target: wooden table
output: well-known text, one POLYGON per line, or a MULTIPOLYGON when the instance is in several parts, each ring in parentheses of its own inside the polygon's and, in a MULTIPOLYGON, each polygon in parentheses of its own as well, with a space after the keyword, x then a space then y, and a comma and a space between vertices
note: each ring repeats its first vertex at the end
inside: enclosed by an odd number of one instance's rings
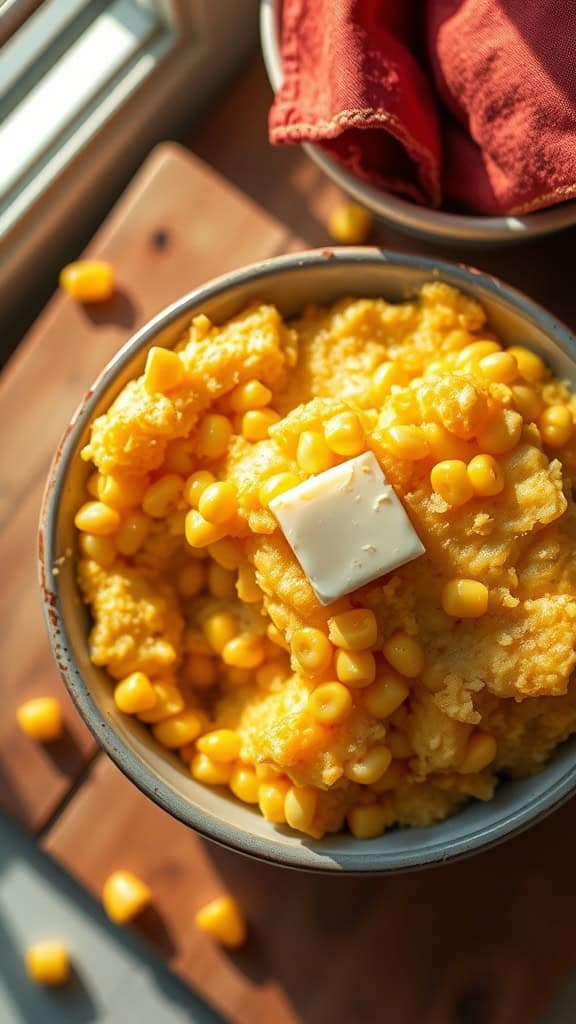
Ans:
MULTIPOLYGON (((323 220, 337 192, 298 151, 272 151, 264 138, 267 92, 260 65, 253 65, 190 144, 223 178, 182 148, 168 143, 152 154, 88 249, 117 266, 121 289, 114 302, 92 312, 56 295, 0 378, 0 422, 3 450, 0 496, 0 557, 6 584, 0 595, 3 681, 0 690, 0 806, 23 822, 45 848, 97 896, 110 869, 128 866, 151 882, 155 906, 137 924, 172 966, 229 1020, 246 1024, 373 1024, 528 1024, 535 1021, 576 959, 576 886, 573 881, 574 801, 530 832, 493 851, 448 868, 382 880, 315 877, 264 866, 205 843, 142 796, 98 750, 67 699, 51 661, 41 621, 34 565, 36 523, 43 483, 52 451, 79 397, 109 357, 139 325, 181 293, 225 270, 292 249, 328 241, 323 220), (233 956, 217 948, 193 928, 194 909, 223 889, 236 894, 252 924, 250 945, 233 956), (14 708, 27 696, 54 691, 66 703, 67 738, 52 748, 39 748, 18 734, 14 708)), ((473 261, 519 285, 574 325, 576 314, 570 250, 576 231, 528 247, 475 253, 473 261)), ((381 229, 374 240, 404 250, 433 251, 381 229)))

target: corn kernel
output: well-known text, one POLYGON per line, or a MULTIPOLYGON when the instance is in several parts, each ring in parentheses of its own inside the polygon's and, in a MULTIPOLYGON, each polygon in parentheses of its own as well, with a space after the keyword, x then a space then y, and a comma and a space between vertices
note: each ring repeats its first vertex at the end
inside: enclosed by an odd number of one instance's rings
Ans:
POLYGON ((98 501, 84 503, 76 514, 74 521, 75 526, 80 530, 100 537, 110 535, 118 529, 121 521, 118 511, 98 501))
POLYGON ((258 802, 260 810, 264 818, 272 823, 282 824, 286 822, 284 807, 286 796, 290 788, 289 780, 283 779, 264 781, 260 782, 258 793, 258 802))
POLYGON ((315 816, 317 803, 317 791, 312 787, 304 787, 300 788, 292 786, 287 791, 284 803, 284 816, 288 825, 298 831, 307 832, 312 825, 315 816))
POLYGON ((514 356, 517 362, 518 370, 520 376, 529 383, 537 383, 541 381, 545 374, 545 365, 540 356, 521 346, 513 346, 508 349, 508 353, 514 356))
POLYGON ((380 744, 375 744, 361 757, 344 765, 344 774, 349 779, 363 785, 370 785, 376 782, 384 775, 392 760, 392 754, 387 746, 380 744))
POLYGON ((230 612, 223 611, 211 614, 205 621, 203 625, 203 629, 204 635, 211 649, 217 654, 221 655, 224 649, 228 643, 238 636, 239 632, 239 625, 236 616, 230 612))
POLYGON ((195 654, 212 655, 212 650, 205 636, 203 631, 194 627, 188 627, 184 632, 182 641, 184 652, 191 654, 195 654))
POLYGON ((363 650, 374 646, 377 638, 377 624, 374 612, 370 609, 355 608, 341 613, 328 619, 329 637, 332 643, 340 648, 356 651, 363 650))
POLYGON ((309 697, 308 707, 316 721, 325 725, 333 725, 341 723, 349 716, 353 706, 352 697, 348 689, 341 682, 330 682, 318 686, 309 697))
POLYGON ((218 670, 213 658, 204 653, 192 653, 188 655, 185 664, 185 675, 187 680, 191 686, 197 689, 208 689, 216 683, 218 675, 218 670))
POLYGON ((333 649, 327 637, 318 629, 311 627, 304 627, 295 631, 291 639, 291 653, 300 669, 307 674, 315 674, 325 671, 332 661, 333 649))
POLYGON ((539 418, 539 427, 543 442, 550 447, 562 447, 570 441, 573 433, 573 419, 570 409, 566 406, 558 404, 547 407, 539 418))
POLYGON ((151 526, 151 520, 141 512, 135 512, 124 519, 121 523, 115 535, 115 541, 117 549, 122 555, 131 556, 135 554, 144 544, 149 534, 151 526))
POLYGON ((206 581, 206 574, 204 564, 196 560, 191 560, 181 567, 176 576, 176 588, 180 596, 184 598, 191 598, 201 593, 204 588, 206 581))
POLYGON ((245 440, 252 442, 257 442, 268 438, 270 427, 279 421, 280 417, 278 413, 271 409, 267 408, 263 409, 249 410, 242 415, 241 422, 241 433, 245 440))
POLYGON ((63 943, 55 940, 46 940, 34 944, 28 947, 25 954, 26 969, 29 979, 39 985, 54 986, 65 984, 70 976, 70 965, 68 952, 63 943))
POLYGON ((197 448, 199 456, 213 460, 221 458, 226 454, 232 434, 232 424, 228 418, 220 414, 210 413, 201 420, 198 430, 197 448))
POLYGON ((139 720, 148 724, 159 722, 172 716, 180 713, 184 708, 184 700, 181 691, 173 683, 157 681, 152 684, 156 695, 156 703, 151 709, 138 714, 139 720))
POLYGON ((514 356, 509 350, 505 352, 498 352, 484 356, 478 363, 478 368, 481 374, 492 382, 510 385, 518 378, 518 364, 514 356))
POLYGON ((181 386, 185 379, 185 370, 182 362, 177 354, 171 350, 153 345, 148 352, 144 372, 144 386, 150 394, 160 393, 165 394, 181 386))
POLYGON ((337 461, 336 457, 329 447, 323 435, 317 431, 306 430, 299 435, 296 457, 299 469, 304 473, 313 474, 319 474, 334 466, 337 461))
POLYGON ((470 344, 466 346, 457 353, 454 362, 456 368, 465 368, 477 366, 482 359, 492 354, 501 352, 501 345, 495 341, 487 340, 482 340, 470 344))
POLYGON ((389 670, 380 675, 378 679, 362 693, 362 703, 369 714, 378 719, 386 719, 397 710, 407 698, 409 694, 409 688, 401 677, 389 670))
POLYGON ((233 769, 230 777, 229 784, 231 790, 237 798, 246 803, 254 804, 258 803, 258 799, 259 781, 253 768, 238 764, 233 769))
POLYGON ((377 782, 373 784, 373 790, 378 794, 390 791, 396 789, 406 781, 406 769, 404 765, 401 761, 393 760, 386 771, 377 782))
POLYGON ((142 499, 142 508, 145 514, 153 518, 164 518, 169 512, 173 511, 182 493, 184 481, 178 474, 169 473, 162 476, 148 487, 142 499))
POLYGON ((328 221, 328 231, 333 239, 343 244, 353 245, 360 244, 366 241, 372 225, 373 219, 370 213, 363 207, 356 203, 350 202, 341 202, 332 209, 328 221))
POLYGON ((94 498, 98 499, 98 489, 100 477, 100 473, 96 471, 91 474, 88 478, 86 484, 86 488, 89 495, 94 498))
POLYGON ((190 763, 190 770, 192 775, 195 780, 208 785, 224 785, 228 783, 232 769, 232 764, 224 763, 218 763, 214 761, 204 753, 197 752, 190 763))
POLYGON ((269 404, 272 398, 272 391, 255 378, 239 385, 231 391, 228 397, 230 408, 237 413, 242 413, 252 410, 259 409, 269 404))
POLYGON ((111 298, 115 290, 114 270, 110 264, 101 260, 83 259, 69 264, 62 269, 59 276, 59 285, 67 294, 83 303, 103 302, 111 298))
POLYGON ((374 681, 376 673, 376 664, 374 656, 370 651, 350 651, 341 649, 336 652, 335 665, 338 680, 353 688, 363 688, 368 686, 374 681))
POLYGON ((497 750, 497 744, 495 738, 489 734, 478 730, 471 735, 468 741, 465 756, 458 769, 461 774, 475 774, 485 769, 494 760, 497 750))
POLYGON ((488 588, 481 582, 469 579, 454 579, 449 581, 443 586, 441 598, 442 607, 447 615, 457 618, 480 618, 487 612, 489 595, 488 588))
POLYGON ((324 428, 324 435, 329 448, 339 456, 355 456, 362 453, 365 449, 366 443, 365 435, 358 416, 352 412, 343 412, 329 419, 324 428))
POLYGON ((241 601, 245 603, 252 604, 256 603, 262 600, 262 592, 257 581, 256 572, 255 568, 248 562, 243 562, 238 571, 238 578, 236 584, 236 592, 241 601))
POLYGON ((212 562, 208 568, 208 588, 211 595, 216 598, 223 601, 233 600, 236 596, 236 572, 224 569, 216 563, 212 562))
POLYGON ((400 364, 397 362, 388 361, 381 364, 377 368, 372 376, 371 385, 371 393, 373 404, 377 406, 382 405, 386 398, 391 392, 392 387, 396 385, 403 386, 408 383, 408 375, 400 364))
POLYGON ((430 453, 429 445, 424 432, 421 427, 411 424, 397 424, 387 428, 384 434, 383 441, 389 452, 397 458, 404 460, 419 460, 427 457, 430 453))
POLYGON ((124 924, 132 920, 151 902, 151 890, 139 877, 127 870, 119 870, 112 873, 105 881, 102 894, 102 900, 104 908, 110 919, 119 924, 124 924))
POLYGON ((486 452, 493 455, 505 453, 514 448, 520 439, 523 425, 522 416, 516 411, 509 409, 502 409, 493 414, 477 433, 477 440, 480 448, 486 452))
POLYGON ((229 570, 239 569, 244 557, 244 552, 242 543, 238 540, 229 537, 225 537, 209 546, 208 552, 215 562, 223 568, 229 570))
POLYGON ((227 642, 221 653, 222 658, 226 665, 242 668, 251 669, 258 667, 264 661, 266 653, 263 638, 253 634, 240 634, 227 642))
POLYGON ((56 741, 62 737, 64 729, 60 703, 54 697, 37 697, 29 700, 20 705, 17 710, 17 720, 21 730, 29 737, 39 742, 48 743, 56 741))
POLYGON ((127 714, 135 714, 153 709, 157 702, 157 694, 147 675, 142 672, 137 671, 126 677, 117 684, 114 691, 114 700, 118 709, 127 714))
POLYGON ((502 470, 496 459, 490 455, 481 454, 473 458, 467 466, 468 477, 476 496, 487 497, 494 496, 502 492, 505 482, 502 470))
POLYGON ((193 444, 189 439, 183 438, 178 438, 167 445, 164 456, 163 467, 166 471, 177 473, 185 479, 193 472, 195 462, 195 453, 193 449, 193 444))
POLYGON ((423 650, 417 639, 403 632, 399 632, 392 635, 385 643, 383 650, 384 655, 389 664, 402 675, 408 678, 415 678, 423 672, 425 662, 423 650))
POLYGON ((356 805, 348 812, 347 820, 350 831, 357 839, 366 839, 378 837, 383 834, 390 820, 390 814, 387 808, 378 803, 356 805))
POLYGON ((511 388, 514 403, 517 410, 522 416, 526 422, 536 422, 544 408, 544 402, 538 393, 531 387, 527 384, 516 384, 511 388))
POLYGON ((438 494, 450 505, 454 507, 460 507, 470 500, 474 495, 473 487, 468 475, 466 463, 459 460, 445 460, 436 464, 431 471, 430 479, 433 490, 438 494))
POLYGON ((238 904, 229 896, 222 896, 213 900, 198 911, 195 916, 195 923, 199 929, 209 935, 223 946, 227 948, 238 948, 245 943, 247 934, 246 925, 238 904))
POLYGON ((197 742, 197 749, 201 752, 206 754, 214 761, 218 763, 230 763, 236 760, 240 752, 242 742, 239 733, 234 730, 222 728, 204 734, 197 742))
POLYGON ((469 454, 469 447, 466 442, 452 434, 447 428, 440 424, 431 422, 422 424, 422 429, 428 443, 431 457, 437 462, 448 460, 456 460, 467 461, 469 454))
POLYGON ((98 486, 98 497, 101 502, 115 509, 123 509, 139 505, 149 484, 147 476, 137 476, 117 471, 112 474, 103 475, 99 473, 98 486))
POLYGON ((209 522, 217 525, 226 522, 234 516, 237 510, 236 489, 232 482, 223 481, 210 484, 202 491, 198 504, 198 512, 209 522))
POLYGON ((195 740, 202 730, 202 720, 199 714, 193 710, 185 710, 154 725, 152 731, 158 742, 169 749, 175 749, 195 740))
POLYGON ((183 492, 186 502, 193 508, 197 509, 199 505, 200 497, 207 488, 215 482, 215 478, 213 474, 206 470, 201 470, 193 473, 186 479, 183 492))
POLYGON ((187 543, 194 548, 198 548, 207 547, 219 540, 226 534, 226 527, 222 525, 217 525, 210 523, 195 509, 191 509, 186 515, 185 524, 185 534, 187 543))
POLYGON ((265 480, 258 490, 258 498, 262 507, 267 508, 272 500, 281 494, 297 486, 300 482, 300 478, 294 473, 285 472, 274 475, 265 480))
POLYGON ((98 563, 101 567, 106 568, 113 564, 116 557, 116 546, 113 539, 109 536, 98 536, 94 534, 82 533, 79 539, 80 548, 83 554, 88 558, 98 563))

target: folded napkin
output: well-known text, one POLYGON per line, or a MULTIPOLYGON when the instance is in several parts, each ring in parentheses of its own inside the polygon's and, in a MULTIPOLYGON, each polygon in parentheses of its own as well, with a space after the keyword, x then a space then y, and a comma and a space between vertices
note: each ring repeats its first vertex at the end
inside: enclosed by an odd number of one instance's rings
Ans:
POLYGON ((383 188, 429 205, 488 214, 524 214, 576 196, 576 0, 283 0, 281 49, 285 79, 271 109, 269 129, 272 143, 315 142, 352 172, 383 188))

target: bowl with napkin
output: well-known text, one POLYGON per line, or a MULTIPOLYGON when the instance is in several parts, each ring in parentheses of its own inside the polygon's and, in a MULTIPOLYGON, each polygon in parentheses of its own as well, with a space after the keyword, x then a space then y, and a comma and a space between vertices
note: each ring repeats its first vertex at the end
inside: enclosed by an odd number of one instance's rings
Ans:
POLYGON ((526 240, 576 224, 576 7, 548 0, 535 6, 515 0, 430 0, 400 4, 387 0, 261 0, 261 33, 264 58, 275 96, 270 114, 269 137, 273 145, 302 144, 313 160, 346 192, 395 228, 438 243, 493 244, 526 240))

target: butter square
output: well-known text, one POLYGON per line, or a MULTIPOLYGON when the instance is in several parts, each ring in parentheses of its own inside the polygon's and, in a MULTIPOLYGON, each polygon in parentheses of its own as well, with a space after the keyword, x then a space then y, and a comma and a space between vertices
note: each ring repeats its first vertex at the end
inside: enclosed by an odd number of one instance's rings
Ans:
POLYGON ((326 605, 422 555, 425 549, 394 490, 387 480, 373 453, 368 452, 317 475, 273 499, 269 506, 320 602, 326 605))

